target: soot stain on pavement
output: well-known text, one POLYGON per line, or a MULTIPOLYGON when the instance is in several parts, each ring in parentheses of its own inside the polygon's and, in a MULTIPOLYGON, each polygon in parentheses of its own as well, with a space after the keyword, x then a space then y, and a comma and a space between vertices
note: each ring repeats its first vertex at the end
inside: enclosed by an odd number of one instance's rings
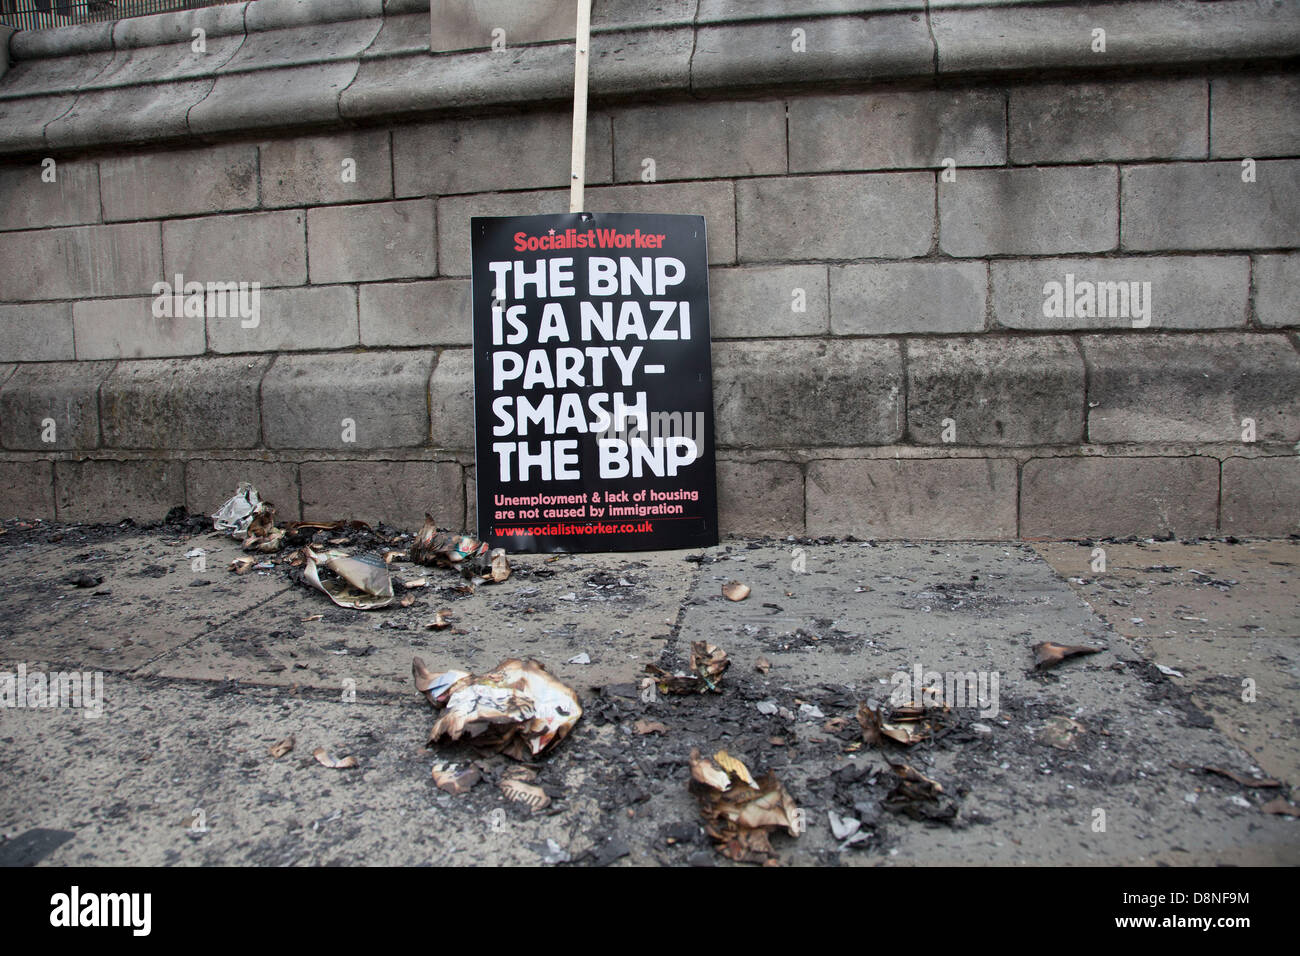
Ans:
MULTIPOLYGON (((831 866, 859 858, 886 859, 914 832, 984 828, 1023 811, 1025 802, 1083 824, 1090 806, 1068 788, 1133 787, 1154 776, 1178 786, 1176 771, 1152 765, 1159 752, 1132 727, 1133 713, 1115 705, 1087 708, 1066 690, 1088 675, 1140 691, 1145 708, 1166 711, 1183 729, 1208 735, 1212 723, 1187 694, 1151 663, 1109 653, 1044 672, 1032 670, 1028 630, 1010 636, 1025 646, 1023 683, 1003 694, 997 714, 984 719, 972 710, 955 710, 942 733, 912 747, 865 745, 853 716, 859 702, 883 691, 864 683, 819 682, 776 669, 762 678, 736 665, 722 678, 722 693, 643 698, 631 663, 626 684, 574 685, 586 712, 570 737, 548 758, 530 764, 551 804, 540 811, 503 799, 497 785, 511 765, 500 756, 484 757, 466 743, 423 747, 431 715, 419 696, 358 695, 363 705, 347 715, 353 731, 334 729, 322 745, 360 760, 359 772, 318 769, 305 748, 286 757, 288 771, 320 782, 314 791, 271 781, 266 758, 243 756, 235 762, 208 741, 259 729, 256 722, 236 717, 189 727, 179 735, 194 748, 190 792, 222 793, 239 786, 256 786, 255 802, 276 812, 235 843, 249 862, 279 865, 297 862, 350 863, 348 848, 366 836, 366 815, 385 812, 391 799, 407 800, 411 814, 433 811, 439 829, 423 838, 431 860, 458 841, 448 833, 473 833, 503 819, 506 826, 555 821, 564 856, 546 862, 600 865, 624 862, 707 865, 726 862, 714 853, 685 790, 692 747, 708 755, 721 748, 742 757, 754 772, 773 771, 814 822, 803 838, 774 837, 777 851, 831 866), (891 809, 901 762, 940 784, 951 803, 914 817, 891 809), (480 764, 485 781, 455 797, 435 789, 428 772, 433 760, 480 764), (826 835, 829 812, 857 821, 866 838, 851 845, 826 835), (1005 779, 1053 778, 1051 790, 1008 790, 1005 779), (637 733, 638 720, 659 722, 666 733, 637 733), (321 810, 322 801, 344 794, 348 808, 321 810), (822 712, 815 720, 800 716, 804 704, 822 712), (757 705, 770 700, 778 712, 765 714, 757 705), (1068 723, 1080 728, 1063 736, 1054 732, 1068 723), (317 837, 309 847, 301 838, 307 830, 317 837)), ((545 632, 577 652, 577 612, 616 622, 647 602, 655 580, 643 564, 607 555, 547 562, 535 557, 518 562, 512 587, 492 590, 486 606, 501 624, 541 614, 555 617, 545 632)), ((472 632, 438 636, 422 627, 433 608, 470 598, 449 585, 421 590, 414 606, 356 613, 321 604, 321 622, 346 628, 368 613, 378 628, 316 643, 341 659, 370 656, 388 631, 402 631, 402 646, 435 643, 446 655, 469 658, 486 651, 472 632)), ((748 609, 748 621, 719 620, 714 642, 727 648, 728 633, 774 653, 831 648, 838 655, 855 653, 877 636, 840 626, 835 617, 801 615, 795 625, 779 594, 748 609)), ((985 582, 947 580, 898 589, 903 608, 985 620, 1016 602, 985 582)), ((335 704, 339 694, 315 688, 271 689, 231 680, 199 683, 208 714, 234 700, 257 699, 292 711, 305 700, 335 704)), ((307 627, 286 612, 286 619, 265 635, 233 629, 219 638, 235 656, 270 660, 309 641, 307 627)), ((86 545, 140 533, 136 527, 62 528, 58 548, 82 548, 74 558, 96 570, 111 554, 86 545)), ((658 666, 674 672, 688 663, 681 613, 653 636, 664 643, 658 666)), ((25 546, 50 547, 48 527, 0 537, 0 556, 25 546)), ((143 810, 128 800, 115 800, 97 810, 96 819, 115 827, 143 810)), ((752 542, 690 562, 702 570, 764 545, 752 542)), ((723 597, 702 587, 693 606, 721 613, 727 606, 723 597)), ((128 746, 117 758, 155 759, 152 748, 128 746)), ((195 838, 208 863, 222 862, 224 852, 195 838)), ((152 562, 136 575, 161 580, 170 570, 152 562)), ((135 678, 164 691, 176 683, 162 678, 135 678)), ((43 580, 39 593, 53 595, 67 586, 43 580)), ((70 729, 79 746, 94 747, 81 728, 70 729)), ((1144 792, 1138 802, 1155 813, 1157 796, 1144 792)), ((755 561, 752 569, 776 571, 775 561, 755 561)))

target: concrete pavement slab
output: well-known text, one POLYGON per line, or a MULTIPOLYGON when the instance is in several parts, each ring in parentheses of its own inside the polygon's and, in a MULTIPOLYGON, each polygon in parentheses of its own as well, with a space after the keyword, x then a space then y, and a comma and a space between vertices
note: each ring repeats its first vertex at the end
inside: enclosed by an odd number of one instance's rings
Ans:
POLYGON ((1300 697, 1300 639, 1249 637, 1227 641, 1198 638, 1154 638, 1150 639, 1148 653, 1152 660, 1179 672, 1183 676, 1171 675, 1175 684, 1186 691, 1198 707, 1212 717, 1221 732, 1253 757, 1264 775, 1293 783, 1300 780, 1300 723, 1295 706, 1300 697))
MULTIPOLYGON (((283 560, 268 574, 228 575, 234 542, 167 529, 19 528, 9 521, 0 540, 0 573, 25 582, 5 604, 10 631, 3 664, 82 661, 103 671, 102 715, 75 708, 0 707, 0 735, 10 771, 0 779, 0 842, 44 865, 128 863, 186 865, 456 864, 711 865, 726 863, 709 845, 687 784, 689 752, 728 749, 757 773, 775 771, 802 810, 806 832, 772 839, 780 862, 793 865, 1015 864, 1294 864, 1300 861, 1300 821, 1262 812, 1264 803, 1300 783, 1285 759, 1297 708, 1295 656, 1283 638, 1129 640, 1110 627, 1032 547, 1006 544, 734 539, 702 552, 516 557, 511 579, 452 598, 453 572, 398 564, 397 577, 429 576, 413 607, 346 612, 291 579, 283 560), (585 712, 568 739, 532 767, 551 804, 534 811, 507 800, 497 785, 513 762, 459 745, 423 746, 435 714, 409 681, 414 652, 434 667, 487 668, 510 655, 534 655, 577 691, 585 712), (941 731, 912 747, 864 744, 855 717, 861 701, 885 702, 901 680, 938 687, 947 710, 941 731), (48 626, 53 572, 70 554, 89 570, 120 568, 104 584, 131 603, 113 621, 82 597, 60 621, 88 615, 119 651, 76 649, 88 631, 48 626), (681 669, 694 639, 721 645, 733 659, 717 694, 670 696, 639 686, 646 662, 681 669), (904 763, 939 782, 958 812, 950 820, 926 822, 888 809, 892 763, 904 763), (429 774, 434 760, 477 761, 485 780, 459 797, 437 790, 429 774), (1217 685, 1247 668, 1260 672, 1259 696, 1274 708, 1238 712, 1217 685), (1036 671, 1032 646, 1041 641, 1106 646, 1106 651, 1036 671), (230 549, 208 557, 210 585, 192 587, 188 551, 204 544, 230 549), (848 847, 832 836, 828 813, 860 820, 866 840, 848 847), (1282 787, 1257 789, 1205 769, 1279 776, 1282 787), (316 747, 359 761, 356 770, 331 770, 311 758, 316 747), (424 630, 426 619, 445 605, 457 616, 450 630, 424 630), (745 601, 729 602, 720 591, 732 579, 751 587, 745 601), (296 748, 278 759, 267 748, 292 735, 296 748), (167 636, 134 642, 145 621, 167 636), (1154 662, 1178 664, 1184 679, 1160 671, 1154 662), (1251 738, 1265 738, 1275 751, 1251 750, 1251 738)), ((1285 601, 1261 551, 1258 601, 1285 601)), ((1187 567, 1172 544, 1159 561, 1187 567)), ((1246 579, 1225 561, 1213 571, 1246 579)))
POLYGON ((70 528, 53 543, 41 540, 0 548, 0 633, 6 660, 33 660, 108 671, 131 671, 285 591, 289 584, 278 578, 255 576, 244 582, 225 572, 229 561, 240 554, 238 543, 231 539, 161 533, 108 535, 84 534, 70 528), (81 573, 103 579, 100 584, 84 588, 68 583, 69 576, 81 573), (204 549, 205 571, 194 571, 196 559, 185 555, 196 548, 204 549))
MULTIPOLYGON (((428 585, 412 591, 416 604, 364 613, 337 608, 323 595, 302 585, 151 663, 143 672, 160 676, 337 689, 350 679, 358 692, 407 693, 411 687, 411 658, 420 655, 435 672, 452 668, 482 672, 510 656, 531 656, 543 661, 554 675, 578 688, 632 680, 660 656, 691 582, 691 568, 679 552, 514 557, 512 577, 500 585, 478 585, 471 594, 460 593, 467 582, 456 572, 401 562, 392 565, 396 591, 405 591, 400 582, 426 578, 428 585), (450 611, 453 627, 439 631, 425 627, 441 608, 450 611), (585 653, 590 664, 567 663, 585 653)), ((254 576, 236 579, 236 587, 254 576)))
POLYGON ((1124 636, 1134 639, 1153 637, 1231 637, 1260 636, 1300 638, 1300 538, 1234 542, 1223 540, 1191 543, 1146 541, 1121 543, 1099 542, 1086 545, 1070 542, 1035 544, 1034 549, 1087 600, 1094 611, 1124 636), (1092 564, 1104 556, 1104 570, 1094 572, 1092 564), (1094 554, 1099 547, 1105 555, 1094 554))

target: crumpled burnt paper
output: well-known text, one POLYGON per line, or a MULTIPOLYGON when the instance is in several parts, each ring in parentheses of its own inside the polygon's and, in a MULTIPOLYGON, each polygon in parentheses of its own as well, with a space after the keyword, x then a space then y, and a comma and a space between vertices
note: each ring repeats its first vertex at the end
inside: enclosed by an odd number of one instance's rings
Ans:
POLYGON ((453 670, 438 674, 431 671, 418 656, 412 662, 416 688, 426 695, 434 707, 444 709, 428 735, 431 744, 445 739, 455 741, 468 736, 477 747, 502 753, 517 760, 525 761, 550 749, 567 735, 582 715, 582 709, 574 692, 547 672, 539 662, 531 660, 506 659, 487 674, 479 675, 453 670))
POLYGON ((457 570, 475 583, 502 583, 510 577, 511 568, 504 548, 490 549, 488 544, 472 536, 438 531, 432 517, 426 513, 424 524, 409 548, 409 558, 414 563, 429 566, 445 567, 457 570))
POLYGON ((783 829, 796 838, 801 832, 800 816, 793 799, 773 773, 769 772, 756 782, 744 763, 721 749, 712 758, 702 757, 696 748, 690 753, 691 789, 698 799, 706 831, 720 854, 738 862, 770 863, 776 861, 768 836, 774 830, 783 829))
POLYGON ((473 764, 463 765, 454 763, 438 762, 433 765, 431 773, 433 781, 439 789, 454 795, 465 793, 480 781, 482 777, 482 773, 479 767, 473 764))
POLYGON ((886 809, 894 813, 899 813, 919 821, 951 823, 958 814, 957 804, 937 781, 925 776, 907 764, 897 764, 890 762, 890 768, 896 778, 894 786, 881 804, 886 809))
POLYGON ((913 702, 893 709, 886 718, 885 708, 873 709, 867 702, 861 702, 856 715, 866 744, 878 747, 883 746, 883 740, 887 738, 905 746, 910 746, 930 738, 945 727, 949 713, 949 707, 931 707, 913 702))
POLYGON ((255 512, 261 503, 260 497, 255 487, 250 482, 240 482, 234 496, 227 500, 216 513, 212 515, 216 532, 228 533, 233 537, 242 539, 246 537, 255 512))
POLYGON ((368 554, 351 555, 335 550, 317 552, 308 547, 301 551, 304 560, 302 576, 305 583, 326 594, 337 606, 359 610, 371 610, 386 607, 394 602, 394 594, 388 566, 380 557, 368 554), (323 579, 318 572, 323 567, 337 576, 323 579))
POLYGON ((242 545, 243 550, 251 552, 273 553, 282 549, 284 545, 285 531, 274 525, 274 506, 267 502, 261 502, 255 509, 250 518, 242 545))
POLYGON ((647 683, 653 683, 661 694, 674 695, 711 692, 721 693, 720 683, 722 676, 731 663, 726 652, 720 648, 705 641, 694 641, 691 646, 690 663, 690 674, 671 674, 652 664, 646 665, 645 671, 651 676, 643 681, 643 687, 647 683))
POLYGON ((1102 646, 1064 645, 1053 642, 1042 642, 1034 645, 1032 649, 1035 655, 1035 669, 1044 670, 1056 667, 1064 661, 1075 656, 1097 654, 1107 649, 1102 646))

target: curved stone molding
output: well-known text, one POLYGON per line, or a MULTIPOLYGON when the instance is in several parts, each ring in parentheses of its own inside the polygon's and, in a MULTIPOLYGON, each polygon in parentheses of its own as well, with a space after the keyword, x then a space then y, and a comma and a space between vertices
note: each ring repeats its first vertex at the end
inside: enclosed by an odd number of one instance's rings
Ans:
MULTIPOLYGON (((280 128, 565 100, 571 91, 573 67, 563 0, 528 6, 503 5, 505 49, 493 53, 490 34, 477 41, 454 16, 435 21, 431 40, 428 0, 259 0, 120 21, 14 34, 9 44, 12 67, 0 80, 0 154, 27 152, 39 147, 86 148, 122 142, 127 134, 112 115, 126 104, 180 102, 190 95, 186 85, 206 82, 214 100, 180 121, 148 121, 130 136, 131 141, 176 139, 241 128, 280 128), (78 94, 75 122, 53 123, 70 109, 24 101, 78 94), (190 38, 198 27, 206 34, 206 51, 196 52, 190 38), (97 95, 108 88, 130 90, 121 96, 97 95), (232 83, 216 78, 257 74, 232 83)), ((1300 55, 1300 0, 1228 0, 1197 4, 1139 0, 1101 4, 991 0, 801 0, 794 2, 719 0, 611 0, 595 4, 591 92, 594 99, 612 101, 654 94, 719 95, 741 90, 832 87, 970 76, 1088 72, 1282 60, 1300 55)))

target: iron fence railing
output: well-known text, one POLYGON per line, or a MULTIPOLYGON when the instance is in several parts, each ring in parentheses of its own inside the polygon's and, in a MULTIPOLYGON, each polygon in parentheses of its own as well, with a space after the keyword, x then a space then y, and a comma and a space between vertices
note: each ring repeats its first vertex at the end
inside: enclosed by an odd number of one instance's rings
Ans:
POLYGON ((52 28, 96 21, 113 20, 185 9, 192 9, 234 2, 238 0, 0 0, 0 23, 21 30, 52 28))

